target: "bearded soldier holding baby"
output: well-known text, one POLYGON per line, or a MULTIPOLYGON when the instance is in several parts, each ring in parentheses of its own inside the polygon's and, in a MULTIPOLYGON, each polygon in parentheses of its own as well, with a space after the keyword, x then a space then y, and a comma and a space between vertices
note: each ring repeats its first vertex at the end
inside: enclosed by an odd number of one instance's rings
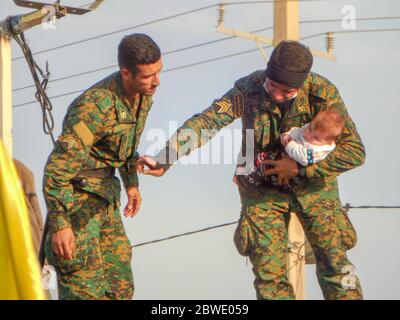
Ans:
MULTIPOLYGON (((249 256, 255 276, 254 285, 259 299, 294 299, 294 290, 287 277, 288 234, 287 229, 291 212, 297 213, 315 255, 318 280, 325 299, 362 299, 361 287, 353 267, 345 252, 356 245, 356 233, 339 199, 337 176, 365 163, 365 151, 357 130, 335 86, 325 78, 311 71, 313 58, 308 48, 295 41, 283 41, 274 49, 266 70, 257 71, 237 81, 233 88, 201 113, 195 115, 186 121, 169 141, 164 150, 154 159, 144 155, 138 162, 138 169, 147 175, 162 176, 179 157, 186 155, 208 141, 203 136, 195 141, 188 139, 179 139, 179 134, 189 130, 195 131, 197 137, 201 137, 201 130, 219 130, 241 117, 243 129, 242 154, 250 140, 245 138, 249 130, 253 130, 254 139, 251 143, 256 156, 263 153, 281 154, 276 152, 281 144, 281 136, 296 127, 301 128, 312 121, 319 112, 333 110, 343 119, 344 125, 340 130, 333 148, 318 162, 310 161, 305 167, 286 155, 272 160, 262 158, 263 174, 270 179, 254 184, 248 173, 239 165, 235 179, 238 185, 242 203, 241 215, 235 235, 235 243, 240 254, 249 256)), ((318 127, 312 124, 306 133, 313 129, 317 140, 318 127)))

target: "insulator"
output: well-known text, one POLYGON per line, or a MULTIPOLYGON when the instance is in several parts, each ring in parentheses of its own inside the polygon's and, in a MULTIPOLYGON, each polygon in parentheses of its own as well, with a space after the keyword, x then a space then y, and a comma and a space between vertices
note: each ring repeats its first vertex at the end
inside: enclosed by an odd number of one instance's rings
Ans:
POLYGON ((328 32, 326 36, 326 48, 327 52, 332 52, 334 48, 334 39, 333 34, 332 32, 328 32))
POLYGON ((222 3, 219 4, 218 15, 218 25, 220 25, 224 23, 225 11, 225 5, 222 3))

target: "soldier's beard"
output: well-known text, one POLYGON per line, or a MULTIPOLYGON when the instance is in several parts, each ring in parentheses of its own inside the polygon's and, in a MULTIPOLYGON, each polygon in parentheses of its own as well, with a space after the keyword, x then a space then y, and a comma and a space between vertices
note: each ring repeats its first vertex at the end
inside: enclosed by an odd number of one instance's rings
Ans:
POLYGON ((283 103, 290 100, 292 99, 285 99, 287 98, 281 99, 277 99, 271 95, 270 96, 273 101, 274 102, 278 104, 283 103))
POLYGON ((155 91, 156 93, 157 86, 146 89, 142 87, 136 87, 131 85, 129 88, 131 95, 134 95, 139 94, 145 96, 149 96, 154 95, 155 91))

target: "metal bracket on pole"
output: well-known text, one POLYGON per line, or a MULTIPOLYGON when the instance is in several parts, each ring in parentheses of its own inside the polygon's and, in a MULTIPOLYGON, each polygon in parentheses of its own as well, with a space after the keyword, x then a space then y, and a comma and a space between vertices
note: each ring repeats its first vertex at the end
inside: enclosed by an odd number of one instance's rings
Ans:
POLYGON ((218 32, 227 34, 242 38, 251 40, 259 43, 272 44, 272 38, 270 38, 258 35, 252 34, 254 33, 245 32, 229 28, 226 28, 224 24, 225 12, 225 4, 221 3, 220 5, 219 3, 219 13, 217 29, 218 32))
POLYGON ((11 35, 16 35, 20 34, 26 30, 43 23, 50 13, 54 18, 58 19, 70 14, 81 15, 95 10, 104 0, 96 0, 91 3, 88 8, 74 8, 60 5, 60 0, 52 4, 38 2, 36 1, 14 0, 14 3, 18 6, 35 9, 35 11, 25 14, 17 15, 8 17, 0 22, 0 139, 4 140, 4 144, 12 155, 12 108, 11 71, 11 35))
MULTIPOLYGON (((41 8, 35 11, 25 14, 18 15, 7 17, 4 21, 0 22, 0 36, 3 36, 13 34, 19 34, 23 32, 28 29, 41 24, 48 15, 49 13, 48 7, 42 6, 41 8)), ((58 4, 49 5, 54 9, 54 16, 58 19, 66 16, 67 12, 66 8, 58 4)))
MULTIPOLYGON (((261 48, 260 43, 276 46, 280 41, 275 38, 271 38, 247 32, 240 31, 235 29, 226 28, 224 24, 225 10, 225 3, 220 3, 218 11, 218 21, 217 30, 218 32, 242 38, 254 41, 256 42, 258 47, 261 48)), ((334 40, 332 32, 328 32, 326 39, 326 51, 311 49, 310 50, 313 55, 330 60, 336 61, 336 56, 333 55, 333 44, 334 40)), ((266 51, 262 50, 262 54, 265 60, 265 52, 266 51)), ((280 5, 284 5, 284 3, 280 3, 280 5)), ((266 61, 268 62, 268 58, 266 61)), ((277 28, 277 26, 274 27, 277 28)))
POLYGON ((47 16, 51 13, 58 19, 64 17, 68 14, 81 15, 94 11, 104 0, 95 0, 87 9, 81 8, 77 8, 66 6, 62 6, 59 1, 52 4, 44 3, 33 1, 17 0, 13 0, 16 5, 19 6, 38 10, 25 14, 8 17, 5 21, 0 22, 0 37, 11 33, 18 34, 42 23, 47 16))
MULTIPOLYGON (((66 6, 62 6, 65 10, 67 14, 83 15, 96 9, 104 0, 94 0, 87 9, 83 8, 79 8, 66 6)), ((13 0, 16 5, 19 6, 29 8, 38 9, 42 9, 43 7, 50 6, 60 5, 60 0, 58 0, 55 4, 51 4, 34 1, 18 0, 13 0)))
POLYGON ((220 4, 219 5, 219 13, 217 29, 218 32, 238 37, 254 41, 259 49, 264 59, 268 62, 268 58, 263 48, 262 49, 261 43, 266 44, 272 45, 273 43, 273 39, 271 38, 253 34, 252 33, 240 31, 235 29, 227 28, 224 26, 225 5, 226 4, 222 3, 220 4))

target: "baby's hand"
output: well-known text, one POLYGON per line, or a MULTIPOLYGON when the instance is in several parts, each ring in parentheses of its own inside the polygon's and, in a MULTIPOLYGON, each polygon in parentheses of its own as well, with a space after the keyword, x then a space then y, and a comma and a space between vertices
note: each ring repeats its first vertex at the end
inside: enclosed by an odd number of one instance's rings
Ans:
POLYGON ((281 142, 284 147, 290 142, 294 140, 293 139, 290 135, 286 134, 282 134, 281 137, 281 142))

